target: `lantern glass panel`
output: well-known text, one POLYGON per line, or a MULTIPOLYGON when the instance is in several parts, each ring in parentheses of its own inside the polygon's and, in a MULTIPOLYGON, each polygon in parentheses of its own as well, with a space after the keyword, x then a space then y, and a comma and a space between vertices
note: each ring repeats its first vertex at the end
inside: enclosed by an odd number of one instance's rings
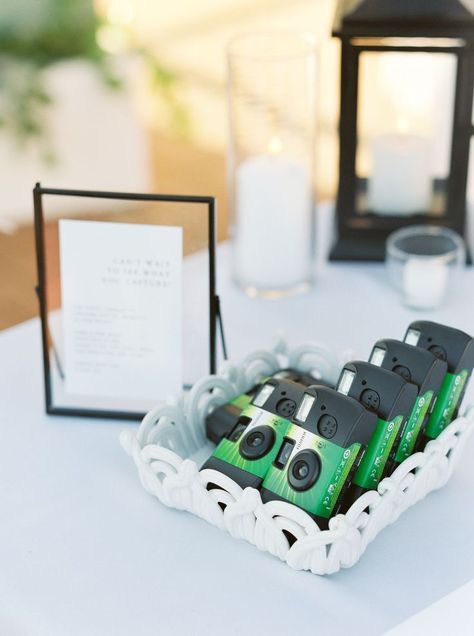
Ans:
POLYGON ((356 212, 361 215, 372 213, 381 216, 408 216, 423 214, 441 217, 446 213, 447 180, 449 176, 456 72, 456 56, 448 52, 399 51, 368 51, 360 52, 359 69, 356 167, 357 184, 356 212))

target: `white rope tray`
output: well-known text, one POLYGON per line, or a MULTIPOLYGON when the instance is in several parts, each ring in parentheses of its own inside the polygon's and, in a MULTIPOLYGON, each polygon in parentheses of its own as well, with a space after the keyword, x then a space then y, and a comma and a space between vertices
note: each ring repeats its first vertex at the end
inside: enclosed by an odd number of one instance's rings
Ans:
POLYGON ((291 351, 281 339, 271 351, 259 351, 247 357, 241 365, 224 364, 218 375, 210 376, 197 382, 188 394, 183 394, 177 401, 157 407, 145 416, 137 433, 125 431, 121 434, 121 444, 135 462, 143 488, 167 506, 189 511, 238 538, 243 539, 276 556, 295 569, 308 570, 320 575, 335 573, 341 568, 351 567, 358 561, 368 545, 383 528, 397 520, 402 512, 448 481, 474 426, 474 406, 452 422, 437 439, 430 442, 423 453, 416 453, 400 464, 391 476, 382 480, 376 491, 369 491, 359 498, 344 515, 340 514, 329 520, 329 530, 321 530, 308 514, 292 504, 279 501, 262 503, 259 492, 251 487, 244 490, 228 477, 214 470, 207 469, 200 472, 197 463, 189 458, 210 445, 205 436, 204 422, 206 415, 216 406, 227 402, 250 388, 260 379, 282 368, 291 367, 303 371, 318 370, 325 379, 336 381, 342 362, 324 348, 316 344, 304 345, 291 351), (297 538, 291 547, 285 532, 297 538), (207 491, 209 481, 220 487, 207 491))

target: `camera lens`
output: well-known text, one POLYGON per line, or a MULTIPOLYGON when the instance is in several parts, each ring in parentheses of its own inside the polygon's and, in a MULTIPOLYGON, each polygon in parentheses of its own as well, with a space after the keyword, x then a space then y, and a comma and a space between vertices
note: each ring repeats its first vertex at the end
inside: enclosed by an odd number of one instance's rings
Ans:
POLYGON ((288 470, 288 481, 291 487, 297 491, 305 491, 312 487, 319 477, 321 465, 319 456, 309 448, 298 453, 294 458, 288 470))
POLYGON ((300 460, 294 464, 292 470, 293 476, 297 479, 303 479, 308 476, 309 471, 309 467, 306 461, 302 460, 300 460))
POLYGON ((239 446, 240 454, 246 459, 252 460, 261 458, 267 454, 273 447, 275 440, 275 432, 270 426, 258 426, 249 431, 243 438, 239 446))
POLYGON ((247 441, 248 445, 253 446, 251 447, 256 447, 260 446, 263 442, 264 440, 264 436, 260 431, 256 431, 256 432, 251 433, 248 437, 247 441))

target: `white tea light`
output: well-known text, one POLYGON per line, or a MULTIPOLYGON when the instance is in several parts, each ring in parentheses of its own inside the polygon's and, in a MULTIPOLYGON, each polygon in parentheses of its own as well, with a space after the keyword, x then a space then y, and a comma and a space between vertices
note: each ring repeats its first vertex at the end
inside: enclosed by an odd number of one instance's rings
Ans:
POLYGON ((429 208, 432 189, 432 181, 430 171, 430 147, 428 139, 419 136, 399 133, 374 137, 373 146, 373 174, 368 183, 368 206, 370 210, 380 214, 393 215, 409 215, 422 212, 426 212, 429 208))
MULTIPOLYGON (((404 304, 414 308, 425 309, 434 308, 440 304, 455 285, 457 273, 465 261, 465 252, 463 238, 447 227, 432 225, 413 225, 395 231, 387 237, 386 248, 386 260, 387 270, 395 287, 399 290, 404 304)), ((410 344, 416 344, 417 339, 416 334, 412 334, 410 344)))
POLYGON ((410 257, 403 266, 403 271, 402 290, 404 298, 404 302, 409 306, 415 308, 433 308, 439 305, 446 294, 449 276, 449 266, 443 262, 438 262, 433 259, 410 257))
POLYGON ((310 260, 311 204, 311 186, 310 177, 305 167, 293 160, 277 154, 271 154, 249 158, 238 167, 236 178, 236 193, 238 233, 235 246, 236 268, 236 275, 241 282, 258 288, 279 290, 290 287, 308 278, 308 266, 310 260))

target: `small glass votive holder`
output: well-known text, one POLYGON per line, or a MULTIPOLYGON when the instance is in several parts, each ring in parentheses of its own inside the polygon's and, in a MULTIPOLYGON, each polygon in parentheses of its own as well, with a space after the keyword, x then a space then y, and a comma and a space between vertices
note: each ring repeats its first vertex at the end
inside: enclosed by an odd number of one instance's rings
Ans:
POLYGON ((394 285, 401 294, 403 303, 413 309, 432 309, 439 306, 455 287, 455 283, 459 270, 465 265, 465 248, 463 240, 456 232, 445 227, 428 225, 416 225, 400 229, 389 235, 386 244, 386 266, 394 285))

